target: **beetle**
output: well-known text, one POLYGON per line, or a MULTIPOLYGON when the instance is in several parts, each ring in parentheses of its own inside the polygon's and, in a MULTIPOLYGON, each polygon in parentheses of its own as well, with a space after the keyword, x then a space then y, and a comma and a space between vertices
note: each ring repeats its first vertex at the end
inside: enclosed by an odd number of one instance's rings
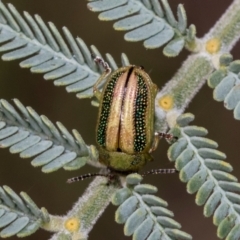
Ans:
MULTIPOLYGON (((97 81, 93 87, 93 93, 99 102, 99 108, 98 119, 96 129, 96 136, 97 148, 99 152, 99 162, 105 165, 110 170, 110 174, 102 174, 98 173, 82 175, 68 180, 70 182, 81 180, 88 177, 97 176, 111 176, 113 172, 123 174, 127 174, 133 172, 137 172, 148 162, 153 160, 151 153, 157 148, 160 136, 170 140, 175 138, 173 135, 159 132, 154 132, 154 124, 155 98, 158 90, 157 85, 153 83, 151 79, 141 66, 131 65, 119 68, 112 73, 108 63, 104 61, 101 57, 95 56, 94 61, 103 67, 105 71, 97 81), (99 86, 105 81, 102 92, 100 91, 99 86)), ((147 174, 166 173, 175 172, 175 169, 159 169, 150 171, 147 174)))

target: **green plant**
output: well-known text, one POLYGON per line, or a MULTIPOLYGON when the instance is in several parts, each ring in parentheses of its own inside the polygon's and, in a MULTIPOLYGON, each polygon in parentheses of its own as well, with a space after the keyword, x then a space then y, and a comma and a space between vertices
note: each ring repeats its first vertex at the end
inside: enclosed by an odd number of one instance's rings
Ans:
MULTIPOLYGON (((181 25, 177 25, 167 5, 165 11, 168 12, 167 23, 164 23, 156 17, 161 23, 153 21, 153 26, 136 33, 125 35, 128 40, 140 39, 144 40, 143 34, 157 34, 156 29, 161 32, 161 28, 167 29, 167 34, 164 35, 170 42, 173 36, 171 26, 178 29, 175 32, 175 40, 168 45, 164 47, 164 54, 168 56, 173 56, 177 55, 184 45, 191 51, 196 53, 189 56, 179 71, 165 86, 158 95, 156 108, 157 124, 156 129, 160 131, 165 131, 169 126, 171 130, 175 135, 179 136, 179 140, 169 148, 168 153, 169 159, 176 162, 177 169, 182 170, 179 177, 183 181, 188 182, 187 187, 188 192, 193 193, 198 191, 196 203, 201 206, 209 196, 212 193, 205 206, 204 211, 205 216, 209 216, 217 208, 214 219, 214 224, 219 225, 218 230, 218 237, 225 238, 234 225, 237 234, 239 234, 238 211, 239 211, 238 204, 234 205, 232 203, 239 203, 239 196, 236 194, 239 190, 239 185, 236 181, 236 178, 226 173, 232 170, 232 166, 224 162, 225 155, 214 148, 218 145, 213 141, 202 137, 207 134, 205 129, 193 127, 188 125, 193 119, 193 115, 187 114, 180 116, 197 91, 204 83, 207 77, 209 80, 209 85, 215 88, 213 96, 219 100, 225 100, 227 108, 235 108, 234 113, 235 119, 239 118, 238 109, 237 105, 239 101, 237 88, 233 87, 238 84, 239 62, 232 62, 232 57, 227 53, 232 49, 233 45, 238 39, 240 35, 239 30, 240 15, 239 2, 235 0, 232 4, 233 7, 228 10, 231 14, 225 13, 225 19, 222 19, 212 31, 205 37, 201 39, 195 39, 195 27, 192 25, 186 25, 184 20, 185 16, 182 5, 178 8, 179 18, 181 25), (226 97, 226 90, 234 92, 226 97), (208 158, 212 158, 222 161, 210 160, 202 160, 208 158), (226 77, 230 79, 230 84, 223 84, 227 82, 226 77), (190 163, 187 168, 183 168, 188 162, 190 163), (231 191, 235 193, 229 193, 225 196, 224 193, 231 191), (208 51, 205 50, 206 44, 209 46, 208 51), (222 200, 220 205, 218 199, 222 200), (177 88, 173 88, 176 83, 177 88), (221 193, 224 197, 220 198, 221 193), (214 208, 213 203, 217 204, 214 208), (178 116, 177 125, 175 125, 178 116), (218 70, 214 73, 215 68, 218 70)), ((74 138, 68 134, 62 125, 58 124, 61 134, 54 130, 52 125, 46 117, 41 118, 44 123, 37 125, 36 123, 39 119, 31 108, 29 111, 35 119, 26 121, 26 110, 16 99, 14 104, 22 111, 21 115, 16 115, 9 104, 4 99, 1 103, 1 118, 5 123, 15 126, 7 130, 17 133, 19 130, 16 126, 23 128, 20 133, 12 139, 0 143, 6 147, 17 137, 22 138, 29 132, 35 131, 35 133, 39 131, 39 127, 43 129, 40 136, 46 139, 36 146, 35 153, 42 147, 50 147, 53 149, 51 155, 56 154, 61 154, 62 156, 60 163, 55 161, 48 164, 46 155, 31 161, 34 166, 43 165, 42 171, 46 172, 50 172, 61 167, 64 162, 64 168, 68 170, 81 167, 88 161, 92 165, 97 165, 97 153, 94 147, 90 148, 87 147, 78 133, 74 130, 74 138), (60 136, 63 135, 68 136, 68 141, 60 136), (49 129, 52 129, 51 138, 49 129), (60 148, 62 144, 66 149, 60 148), (22 113, 25 117, 21 117, 22 113)), ((138 223, 145 220, 144 225, 147 229, 143 229, 145 234, 149 234, 148 230, 154 225, 157 229, 152 230, 152 234, 158 235, 162 233, 161 240, 165 236, 169 236, 170 238, 191 239, 189 235, 177 230, 171 230, 171 228, 177 229, 181 226, 171 219, 172 213, 166 209, 166 202, 149 196, 142 196, 142 194, 152 194, 156 192, 156 188, 152 186, 137 184, 142 180, 137 176, 132 175, 127 178, 127 186, 114 194, 113 203, 117 205, 127 200, 117 211, 116 219, 119 223, 123 223, 126 219, 128 224, 125 227, 125 234, 129 235, 133 233, 133 221, 127 219, 137 219, 138 223), (146 217, 144 208, 147 209, 148 204, 152 205, 154 201, 155 207, 151 210, 160 215, 157 221, 161 224, 156 226, 156 222, 152 222, 151 218, 146 217), (125 209, 123 205, 138 208, 137 212, 129 218, 128 217, 131 211, 129 208, 125 209), (160 226, 167 226, 168 229, 163 230, 160 226), (138 214, 143 218, 135 218, 138 214), (155 208, 160 205, 161 209, 155 208)), ((26 217, 18 216, 20 220, 21 224, 17 223, 9 228, 7 227, 3 228, 2 237, 16 233, 20 235, 24 235, 16 226, 27 224, 30 218, 33 222, 32 228, 40 226, 48 230, 53 230, 60 231, 59 235, 55 235, 57 239, 68 239, 71 234, 63 231, 63 218, 50 215, 51 222, 48 222, 49 217, 45 209, 38 209, 26 195, 22 194, 25 204, 14 194, 10 188, 6 187, 1 190, 1 197, 3 205, 7 205, 10 210, 14 209, 20 212, 25 212, 26 217), (13 202, 2 196, 10 196, 16 201, 13 202), (56 225, 50 225, 56 220, 56 225), (30 205, 32 211, 28 211, 30 205)), ((86 72, 90 73, 90 79, 81 82, 77 85, 68 87, 68 91, 78 92, 78 97, 82 98, 91 95, 91 87, 98 77, 100 72, 93 63, 90 57, 84 56, 86 63, 81 67, 81 54, 78 54, 78 48, 68 42, 68 46, 72 46, 75 50, 68 51, 62 42, 62 50, 65 54, 56 53, 57 47, 53 40, 47 40, 51 47, 46 47, 51 53, 59 56, 65 60, 63 62, 57 61, 53 64, 63 64, 67 62, 67 67, 58 72, 53 72, 45 74, 45 79, 54 79, 60 76, 62 70, 69 72, 64 72, 64 76, 74 71, 74 67, 78 68, 84 68, 86 72), (90 89, 81 94, 79 88, 90 89), (71 58, 71 51, 73 51, 77 61, 71 58)), ((29 99, 25 102, 21 97, 17 96, 25 105, 30 105, 37 109, 36 105, 39 102, 38 112, 45 112, 45 108, 49 107, 50 111, 47 117, 60 119, 62 115, 70 115, 67 111, 68 105, 65 101, 60 103, 62 96, 55 95, 55 91, 65 95, 64 91, 54 89, 50 83, 44 88, 37 86, 35 82, 30 90, 31 83, 26 84, 23 80, 18 77, 15 83, 11 78, 11 83, 15 88, 19 83, 19 88, 23 86, 22 92, 30 92, 31 104, 29 99), (53 109, 60 115, 51 115, 53 109), (35 88, 39 89, 39 93, 33 94, 35 88), (48 88, 52 88, 51 93, 47 96, 49 92, 48 88), (53 102, 57 105, 49 105, 53 102), (33 100, 37 100, 35 105, 33 100)), ((95 217, 106 207, 111 197, 118 187, 113 185, 105 186, 106 179, 99 178, 92 183, 93 191, 90 193, 95 193, 97 197, 88 201, 86 205, 79 209, 78 202, 65 218, 64 222, 67 223, 67 229, 70 230, 78 229, 78 218, 88 224, 84 226, 90 231, 91 227, 84 216, 95 217), (65 220, 77 209, 77 218, 71 218, 70 222, 65 220), (96 202, 101 201, 102 205, 98 208, 96 202), (82 215, 84 211, 92 214, 82 215), (93 186, 97 183, 97 187, 93 186)), ((81 194, 79 190, 79 185, 83 186, 84 182, 70 186, 65 186, 64 180, 72 176, 79 175, 74 172, 67 173, 57 172, 54 176, 53 182, 56 182, 60 189, 58 191, 68 192, 72 188, 78 197, 81 194), (61 177, 60 181, 58 178, 59 174, 61 177)), ((136 55, 140 59, 131 60, 131 63, 145 65, 145 69, 157 69, 163 65, 158 62, 161 49, 156 58, 157 67, 153 67, 153 60, 146 61, 145 57, 151 53, 145 51, 143 47, 139 46, 139 51, 136 55)), ((219 124, 218 133, 221 133, 217 136, 222 136, 225 129, 230 130, 229 124, 225 124, 217 114, 213 113, 205 114, 205 109, 196 110, 192 108, 197 120, 199 115, 208 118, 214 116, 214 125, 219 124)), ((94 38, 98 37, 103 40, 102 45, 109 51, 111 40, 115 33, 111 32, 108 36, 101 27, 101 32, 97 33, 92 29, 98 29, 95 22, 92 27, 84 22, 88 29, 87 34, 94 32, 94 38)), ((89 112, 90 105, 88 100, 85 111, 81 104, 83 100, 79 101, 71 99, 76 102, 75 104, 76 110, 72 110, 80 122, 84 114, 89 116, 89 112)), ((148 13, 150 17, 153 12, 148 9, 150 3, 156 7, 157 1, 135 1, 128 2, 137 5, 136 11, 139 11, 139 6, 148 13)), ((29 193, 38 205, 44 205, 47 206, 51 199, 44 196, 45 202, 41 204, 38 201, 38 196, 43 195, 40 190, 36 192, 34 197, 27 189, 25 191, 29 193)), ((13 162, 12 169, 8 170, 7 175, 12 179, 16 180, 13 170, 17 169, 18 175, 20 172, 20 166, 17 162, 13 162)), ((18 27, 8 19, 8 25, 16 29, 11 31, 17 35, 15 42, 20 44, 19 47, 24 45, 23 41, 20 42, 19 38, 18 27)), ((161 163, 159 160, 165 158, 166 149, 161 153, 155 153, 155 167, 159 168, 161 163)), ((35 40, 30 40, 30 45, 27 49, 34 55, 42 48, 41 44, 37 44, 39 48, 34 47, 35 40)), ((153 80, 160 88, 163 83, 157 81, 162 78, 161 74, 166 68, 162 67, 155 77, 151 75, 153 80)), ((236 126, 234 130, 235 135, 230 134, 223 138, 224 142, 232 143, 238 135, 236 126), (229 137, 230 141, 225 140, 229 137)), ((147 48, 159 47, 160 43, 149 39, 143 43, 147 48)), ((93 144, 94 140, 87 137, 94 134, 90 125, 84 137, 85 141, 93 144)), ((18 51, 16 56, 11 50, 9 54, 2 54, 3 60, 11 60, 20 55, 18 51)), ((160 189, 170 188, 171 179, 177 179, 173 176, 169 176, 168 181, 160 185, 160 189)), ((8 99, 15 97, 12 92, 14 88, 10 86, 11 95, 7 95, 1 87, 2 97, 8 99)), ((33 59, 28 62, 29 57, 25 56, 25 60, 21 60, 21 66, 26 67, 30 64, 34 63, 33 59)), ((54 196, 58 196, 53 187, 47 186, 42 187, 42 191, 50 190, 54 196)), ((154 186, 157 179, 161 184, 165 176, 153 176, 154 186)), ((108 54, 107 59, 110 63, 111 67, 115 68, 120 65, 113 62, 108 54)), ((21 153, 21 157, 29 157, 33 152, 33 150, 21 153)), ((185 215, 190 219, 189 226, 191 223, 191 211, 186 211, 191 207, 187 206, 185 215)), ((31 33, 27 30, 26 26, 20 24, 26 35, 31 37, 31 33)), ((10 43, 13 38, 2 30, 0 36, 5 37, 9 37, 10 43)), ((126 55, 122 55, 122 63, 127 65, 129 61, 126 55)), ((81 133, 81 127, 86 124, 76 122, 75 126, 81 133)), ((37 72, 43 71, 43 67, 34 68, 30 71, 37 72)), ((84 45, 80 38, 77 41, 82 51, 84 45)), ((64 31, 67 39, 71 39, 68 31, 65 27, 64 31)), ((14 185, 9 183, 6 176, 1 184, 14 185)), ((125 11, 118 9, 111 17, 116 17, 118 12, 123 13, 125 11)), ((81 173, 86 173, 93 170, 84 168, 81 169, 81 173)), ((93 116, 85 121, 95 122, 96 116, 93 116)), ((201 97, 205 104, 202 108, 208 108, 207 100, 201 97)), ((26 179, 23 174, 20 179, 27 182, 33 179, 26 179)), ((122 48, 120 42, 117 42, 116 49, 121 52, 118 48, 122 48)), ((15 147, 10 148, 12 152, 21 151, 15 147)), ((164 57, 164 61, 172 64, 173 61, 164 57)), ((55 80, 55 85, 62 85, 62 81, 55 80)), ((9 76, 1 77, 3 84, 9 76)), ((3 62, 1 64, 6 68, 11 65, 3 62)), ((9 153, 6 157, 0 157, 5 161, 9 159, 9 153)), ((93 98, 92 105, 98 105, 97 101, 93 98)), ((96 9, 94 1, 89 8, 96 9)), ((92 47, 91 51, 97 54, 97 49, 92 47)), ((75 76, 71 76, 67 81, 73 81, 75 76)), ((117 28, 121 28, 120 23, 113 25, 117 28)), ((49 64, 44 67, 54 67, 57 65, 49 64)), ((235 236, 227 239, 239 239, 238 235, 235 236)), ((49 26, 57 34, 53 24, 49 26)), ((31 143, 38 140, 36 137, 31 139, 31 143)), ((220 141, 221 137, 211 137, 212 138, 220 141)), ((111 0, 107 1, 108 5, 115 2, 111 0)), ((229 155, 228 146, 224 151, 229 155)), ((20 54, 26 54, 26 49, 24 49, 20 54)), ((34 170, 34 175, 38 174, 39 170, 34 170)), ((149 177, 145 177, 144 182, 148 182, 149 177)), ((15 4, 19 4, 19 1, 11 1, 15 4)), ((187 231, 194 235, 189 227, 187 231)), ((75 237, 79 240, 79 236, 75 232, 75 237)), ((159 194, 159 196, 164 196, 164 191, 159 194)), ((101 15, 102 18, 110 17, 105 15, 101 15)), ((161 16, 160 10, 155 12, 161 16)), ((0 127, 6 128, 2 122, 0 127)), ((27 164, 21 163, 25 169, 27 164)), ((112 221, 112 215, 108 220, 108 222, 112 221)), ((208 232, 204 237, 208 240, 208 232)), ((73 36, 82 34, 77 32, 73 36)), ((67 198, 67 202, 74 201, 67 198)), ((37 39, 41 41, 40 34, 37 39)), ((201 120, 198 124, 203 126, 201 120)), ((14 187, 15 192, 20 192, 14 187)), ((166 1, 162 1, 163 4, 167 4, 166 1)), ((16 22, 21 23, 20 18, 16 22)), ((49 57, 46 53, 43 57, 49 57)), ((36 74, 34 78, 40 78, 36 74)), ((34 188, 34 184, 28 187, 34 188)), ((163 197, 169 201, 169 197, 163 197)), ((158 148, 165 144, 163 142, 158 148)), ((3 11, 4 6, 0 5, 3 11)), ((136 23, 140 22, 139 17, 136 23)), ((174 187, 173 192, 178 188, 174 187)), ((122 1, 116 1, 118 3, 122 3, 122 1)), ((135 235, 142 233, 136 232, 135 235)), ((225 115, 226 111, 221 114, 225 115)), ((44 35, 48 35, 46 31, 44 35)), ((98 49, 102 49, 98 45, 98 49)), ((184 230, 188 228, 184 226, 184 230)), ((152 239, 160 239, 156 237, 152 239)), ((0 49, 4 50, 3 46, 0 49)), ((10 8, 14 11, 13 7, 10 8)))

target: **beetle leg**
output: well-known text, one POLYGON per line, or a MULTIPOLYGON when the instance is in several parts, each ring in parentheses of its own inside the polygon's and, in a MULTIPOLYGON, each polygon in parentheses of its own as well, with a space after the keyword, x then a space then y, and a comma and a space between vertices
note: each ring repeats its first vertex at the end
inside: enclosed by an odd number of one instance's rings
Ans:
POLYGON ((100 65, 102 65, 103 69, 104 67, 105 73, 106 71, 109 75, 111 71, 111 69, 108 64, 108 63, 103 60, 104 59, 98 56, 94 56, 92 53, 92 55, 94 62, 100 65))
POLYGON ((156 150, 157 146, 158 146, 159 142, 160 139, 158 135, 157 136, 155 132, 154 139, 151 149, 149 150, 149 154, 150 153, 156 150))
POLYGON ((166 133, 160 132, 155 132, 155 136, 162 137, 160 138, 165 138, 165 139, 170 141, 175 140, 177 140, 177 136, 176 138, 174 135, 166 133))
POLYGON ((177 140, 177 136, 176 138, 174 135, 166 133, 160 132, 155 132, 154 139, 152 147, 149 151, 149 153, 150 153, 156 150, 157 147, 159 142, 160 138, 165 138, 165 139, 170 141, 175 140, 177 140))
POLYGON ((94 59, 93 59, 95 63, 99 64, 100 65, 104 68, 105 71, 104 72, 94 85, 93 88, 93 92, 95 96, 99 101, 101 97, 101 92, 100 92, 98 87, 101 82, 111 73, 111 69, 108 64, 108 63, 104 61, 101 57, 92 55, 94 59))

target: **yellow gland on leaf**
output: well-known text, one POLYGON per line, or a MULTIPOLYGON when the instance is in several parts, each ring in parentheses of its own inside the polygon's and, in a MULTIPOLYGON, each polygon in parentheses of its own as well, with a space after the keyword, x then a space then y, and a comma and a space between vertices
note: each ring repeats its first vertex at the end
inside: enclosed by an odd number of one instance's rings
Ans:
POLYGON ((164 109, 164 110, 168 110, 172 109, 174 101, 172 97, 173 96, 168 95, 164 95, 166 96, 161 97, 158 102, 160 107, 164 109))
POLYGON ((207 52, 211 54, 213 54, 218 53, 221 47, 221 43, 220 39, 216 38, 211 38, 213 39, 209 39, 206 43, 205 47, 207 52))
POLYGON ((64 224, 66 229, 70 232, 76 232, 80 227, 80 222, 78 218, 73 218, 75 217, 68 219, 64 222, 66 223, 64 224))

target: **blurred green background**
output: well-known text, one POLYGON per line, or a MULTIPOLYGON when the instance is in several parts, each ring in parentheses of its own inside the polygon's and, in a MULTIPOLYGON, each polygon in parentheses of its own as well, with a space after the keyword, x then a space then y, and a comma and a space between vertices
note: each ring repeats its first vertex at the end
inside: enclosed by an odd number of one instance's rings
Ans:
MULTIPOLYGON (((27 11, 32 15, 39 14, 45 22, 52 21, 59 29, 66 25, 73 35, 81 37, 88 46, 95 45, 102 54, 111 53, 119 65, 121 65, 120 56, 122 52, 126 53, 133 64, 142 65, 149 74, 154 82, 161 88, 175 73, 189 53, 185 50, 176 58, 167 58, 163 56, 162 49, 146 50, 141 43, 134 43, 124 42, 123 33, 113 31, 112 22, 99 22, 97 14, 89 11, 86 6, 87 0, 33 0, 10 0, 3 3, 12 3, 20 12, 27 11)), ((40 114, 45 114, 52 122, 60 121, 69 129, 77 129, 82 135, 87 144, 95 144, 95 128, 97 112, 97 108, 91 106, 89 100, 78 100, 74 94, 68 94, 63 87, 56 88, 50 81, 45 81, 41 75, 33 74, 27 69, 20 69, 19 61, 7 62, 0 61, 0 97, 10 101, 14 98, 18 98, 25 106, 31 106, 40 114)), ((68 211, 87 186, 91 180, 87 180, 70 185, 66 184, 66 179, 78 175, 91 172, 95 172, 98 170, 88 166, 78 171, 70 172, 60 170, 51 174, 43 174, 39 168, 33 168, 30 163, 30 159, 22 159, 17 155, 11 155, 7 149, 0 149, 0 185, 7 185, 17 192, 26 191, 40 207, 45 206, 51 214, 63 215, 68 211)), ((240 140, 240 122, 233 119, 233 112, 225 109, 222 103, 215 102, 212 98, 212 90, 205 85, 197 95, 190 105, 187 110, 195 115, 196 119, 194 124, 205 127, 209 130, 208 137, 219 143, 219 149, 227 154, 227 160, 234 166, 234 176, 240 176, 239 156, 240 140)), ((185 190, 186 185, 180 182, 177 175, 146 176, 143 182, 157 185, 159 190, 158 195, 169 203, 169 209, 175 213, 175 219, 182 224, 183 230, 191 234, 195 240, 216 240, 216 228, 212 223, 212 218, 204 218, 202 207, 197 207, 194 202, 195 196, 187 194, 185 190)), ((189 23, 194 23, 197 28, 197 36, 201 37, 211 28, 232 1, 228 0, 169 0, 172 9, 176 12, 177 4, 182 3, 186 9, 189 23)), ((90 234, 90 240, 103 239, 112 239, 117 240, 132 239, 123 235, 123 225, 119 225, 114 222, 114 215, 115 207, 110 205, 99 220, 90 234)), ((159 168, 170 168, 174 166, 167 160, 166 154, 168 145, 163 139, 154 155, 155 161, 147 166, 146 169, 159 168)), ((41 230, 26 239, 50 239, 51 233, 41 230)), ((232 50, 235 59, 240 59, 240 42, 232 50)))

